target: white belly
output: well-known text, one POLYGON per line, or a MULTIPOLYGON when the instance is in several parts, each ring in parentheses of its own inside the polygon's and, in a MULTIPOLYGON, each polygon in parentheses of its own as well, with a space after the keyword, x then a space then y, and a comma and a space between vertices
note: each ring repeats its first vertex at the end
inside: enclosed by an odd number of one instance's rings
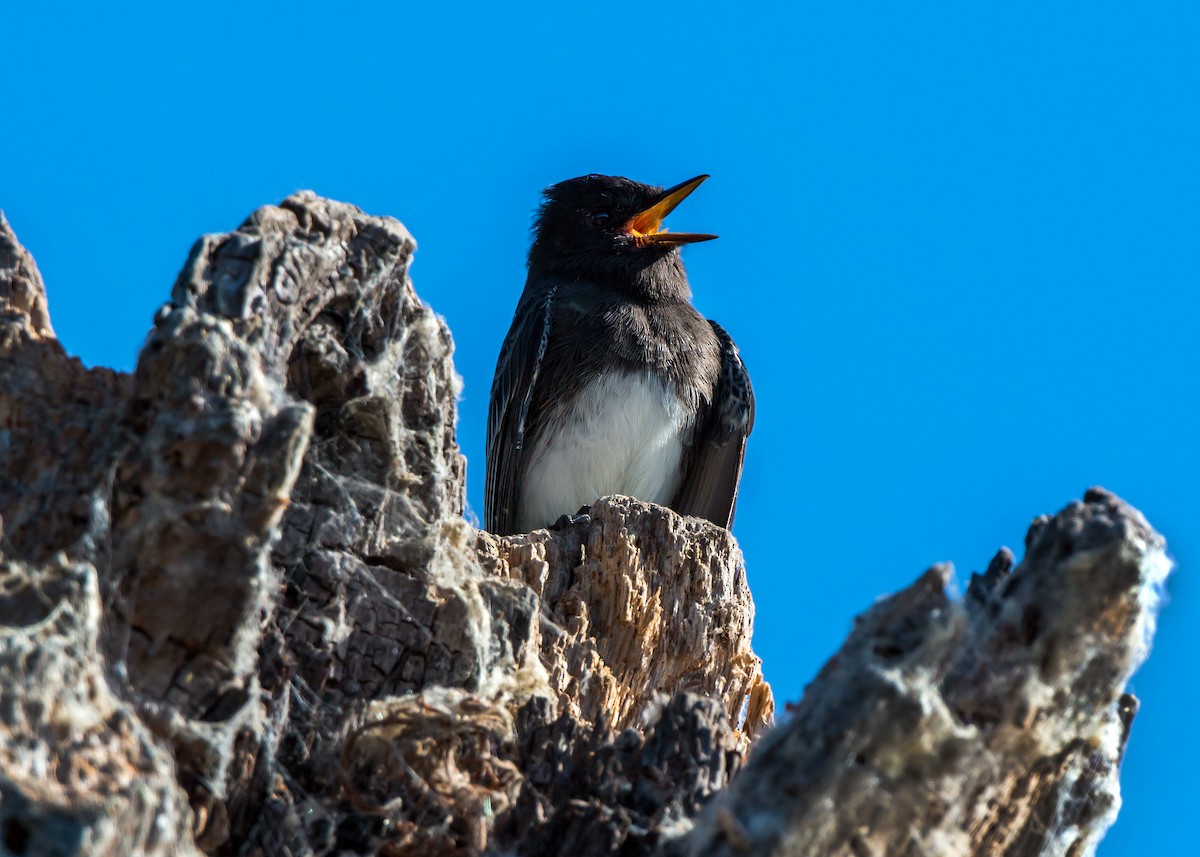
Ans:
POLYGON ((689 415, 682 402, 662 381, 648 373, 610 373, 597 378, 580 393, 569 410, 563 409, 541 435, 525 472, 517 522, 519 533, 552 524, 562 514, 574 514, 579 508, 609 494, 621 494, 664 505, 670 503, 682 483, 681 459, 689 415))

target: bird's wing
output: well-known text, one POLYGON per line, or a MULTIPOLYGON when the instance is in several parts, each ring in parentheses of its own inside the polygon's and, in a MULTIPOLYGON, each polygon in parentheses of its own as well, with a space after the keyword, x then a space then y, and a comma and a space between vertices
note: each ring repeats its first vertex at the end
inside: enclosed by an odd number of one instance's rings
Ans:
POLYGON ((517 490, 526 455, 527 423, 535 387, 549 341, 552 308, 557 286, 535 296, 531 305, 519 306, 499 355, 490 398, 486 452, 486 480, 484 514, 486 530, 498 534, 512 534, 516 525, 519 498, 517 490))
POLYGON ((682 514, 702 517, 728 529, 732 525, 746 442, 754 421, 754 397, 748 374, 733 341, 721 326, 710 320, 710 324, 720 343, 721 355, 721 369, 713 402, 697 431, 687 458, 686 472, 677 499, 671 506, 682 514))

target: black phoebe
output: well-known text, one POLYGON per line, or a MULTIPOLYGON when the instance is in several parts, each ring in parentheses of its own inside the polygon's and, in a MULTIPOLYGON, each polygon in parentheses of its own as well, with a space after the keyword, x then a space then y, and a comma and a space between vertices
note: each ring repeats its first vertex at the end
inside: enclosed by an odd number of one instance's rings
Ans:
POLYGON ((717 323, 705 320, 690 303, 691 292, 678 248, 683 244, 712 239, 715 235, 666 232, 661 221, 709 176, 702 175, 666 190, 620 177, 589 175, 558 183, 545 191, 529 254, 527 280, 498 360, 489 407, 485 517, 486 529, 497 534, 523 533, 547 525, 604 495, 621 494, 668 506, 682 514, 703 517, 725 528, 732 523, 746 440, 753 424, 754 402, 748 374, 730 337, 717 323))

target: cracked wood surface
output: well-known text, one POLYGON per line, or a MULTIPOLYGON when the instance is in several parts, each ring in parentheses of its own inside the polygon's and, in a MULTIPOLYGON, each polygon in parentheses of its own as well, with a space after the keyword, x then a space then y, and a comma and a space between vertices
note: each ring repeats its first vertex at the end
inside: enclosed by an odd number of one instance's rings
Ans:
POLYGON ((130 375, 82 367, 54 338, 43 285, 32 260, 0 219, 0 793, 0 845, 21 854, 901 854, 1090 854, 1120 805, 1116 770, 1136 705, 1123 686, 1147 650, 1165 562, 1162 541, 1133 509, 1100 490, 1035 525, 1021 566, 1003 551, 959 603, 945 597, 946 568, 870 608, 782 726, 771 730, 773 701, 749 642, 754 612, 740 550, 726 530, 627 498, 602 498, 586 517, 519 537, 476 532, 463 520, 465 464, 455 442, 457 379, 449 330, 417 297, 407 274, 416 244, 399 223, 303 192, 254 213, 238 230, 197 241, 130 375))

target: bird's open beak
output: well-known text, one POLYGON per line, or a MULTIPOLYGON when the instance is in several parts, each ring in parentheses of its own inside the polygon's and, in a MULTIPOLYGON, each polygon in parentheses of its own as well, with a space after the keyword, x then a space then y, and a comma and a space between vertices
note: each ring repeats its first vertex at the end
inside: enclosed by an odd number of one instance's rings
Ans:
POLYGON ((662 221, 673 210, 704 181, 710 176, 700 175, 664 191, 652 205, 632 217, 625 225, 625 231, 633 236, 639 245, 656 244, 679 245, 715 239, 717 235, 690 233, 671 233, 662 228, 662 221))

